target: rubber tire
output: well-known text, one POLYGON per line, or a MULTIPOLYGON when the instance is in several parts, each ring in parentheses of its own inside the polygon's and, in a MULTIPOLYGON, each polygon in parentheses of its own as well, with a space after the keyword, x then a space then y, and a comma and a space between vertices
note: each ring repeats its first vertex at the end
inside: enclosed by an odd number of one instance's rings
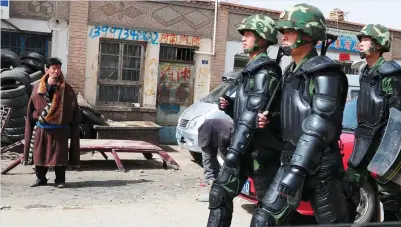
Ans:
POLYGON ((6 71, 0 74, 1 85, 2 84, 6 81, 18 81, 19 83, 24 85, 27 86, 30 84, 30 79, 27 73, 17 70, 9 70, 11 71, 6 71))
POLYGON ((24 134, 18 135, 4 135, 4 133, 1 137, 2 144, 3 143, 11 144, 14 143, 18 141, 20 141, 25 138, 24 134))
POLYGON ((44 75, 42 71, 36 71, 36 72, 29 74, 30 79, 31 83, 35 82, 41 79, 43 75, 44 75))
POLYGON ((25 94, 26 90, 24 85, 3 85, 5 86, 1 86, 0 94, 2 99, 8 99, 21 96, 25 94))
POLYGON ((24 134, 25 130, 25 126, 21 127, 9 128, 4 128, 4 135, 19 135, 24 134))
POLYGON ((28 59, 34 59, 45 64, 46 64, 46 60, 45 57, 44 57, 40 54, 36 52, 25 52, 21 53, 21 60, 28 59))
POLYGON ((27 106, 29 99, 27 94, 25 92, 25 94, 21 96, 8 99, 1 99, 1 104, 4 106, 13 108, 18 109, 25 107, 27 107, 27 106))
POLYGON ((22 64, 27 66, 31 68, 35 71, 40 71, 44 72, 45 71, 44 66, 45 68, 45 64, 44 63, 37 60, 35 59, 27 58, 22 60, 22 64))
POLYGON ((97 125, 106 125, 106 123, 103 118, 96 116, 89 108, 82 106, 80 106, 82 113, 90 123, 97 125))
POLYGON ((25 65, 21 65, 17 67, 12 70, 17 70, 22 71, 28 74, 28 75, 33 73, 36 71, 34 70, 30 67, 25 65))
POLYGON ((361 218, 358 218, 354 223, 362 224, 365 223, 369 223, 371 220, 375 212, 376 202, 375 194, 376 195, 374 188, 369 182, 367 182, 360 188, 361 200, 363 196, 366 200, 365 204, 368 206, 364 209, 364 213, 361 218))
POLYGON ((11 118, 9 118, 6 125, 5 126, 6 128, 10 128, 25 127, 26 120, 25 122, 25 116, 21 116, 23 117, 11 118))
POLYGON ((10 118, 15 119, 13 118, 25 117, 27 114, 27 104, 25 107, 21 108, 12 108, 10 118))
POLYGON ((91 125, 92 124, 88 124, 84 123, 85 124, 79 124, 80 134, 80 138, 83 139, 92 139, 91 136, 92 136, 91 125))
POLYGON ((2 67, 7 66, 4 68, 9 68, 7 67, 11 66, 14 68, 20 65, 21 65, 21 58, 13 51, 6 49, 1 49, 1 59, 2 67), (5 64, 9 63, 8 64, 8 65, 5 64))

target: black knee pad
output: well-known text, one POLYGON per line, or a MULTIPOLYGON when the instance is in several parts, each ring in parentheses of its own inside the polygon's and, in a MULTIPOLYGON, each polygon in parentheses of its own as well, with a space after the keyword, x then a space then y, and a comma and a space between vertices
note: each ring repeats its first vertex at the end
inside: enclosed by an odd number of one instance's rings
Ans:
POLYGON ((225 203, 229 200, 227 191, 220 185, 215 183, 213 183, 210 191, 209 198, 209 209, 215 209, 225 205, 225 203))
POLYGON ((250 226, 253 227, 263 227, 276 226, 276 222, 273 216, 265 209, 261 207, 259 207, 255 209, 251 222, 250 226))

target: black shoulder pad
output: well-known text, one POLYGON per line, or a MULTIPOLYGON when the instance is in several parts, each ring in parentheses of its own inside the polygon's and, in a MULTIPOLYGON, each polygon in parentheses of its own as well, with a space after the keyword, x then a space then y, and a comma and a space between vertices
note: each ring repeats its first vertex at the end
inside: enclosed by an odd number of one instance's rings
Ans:
POLYGON ((326 56, 317 56, 310 59, 302 65, 301 70, 308 74, 309 73, 313 73, 319 71, 330 69, 339 69, 342 67, 337 63, 333 61, 333 60, 326 56))
POLYGON ((263 56, 258 58, 254 61, 252 61, 244 68, 243 73, 247 73, 251 74, 255 73, 260 70, 265 68, 270 67, 274 68, 278 71, 277 72, 281 74, 281 68, 276 62, 276 61, 266 56, 263 56))
POLYGON ((393 61, 387 61, 380 65, 378 69, 379 73, 383 76, 390 75, 396 73, 400 74, 401 76, 401 66, 396 62, 392 60, 393 61))

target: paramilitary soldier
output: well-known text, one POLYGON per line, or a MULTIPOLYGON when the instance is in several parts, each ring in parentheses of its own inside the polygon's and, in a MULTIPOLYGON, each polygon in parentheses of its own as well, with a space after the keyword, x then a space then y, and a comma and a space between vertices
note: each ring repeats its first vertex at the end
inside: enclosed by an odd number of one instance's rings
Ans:
MULTIPOLYGON (((341 70, 339 65, 323 54, 319 56, 315 47, 318 41, 327 42, 325 19, 321 11, 316 7, 305 4, 298 4, 284 11, 283 11, 277 23, 277 28, 282 34, 282 46, 286 55, 290 55, 293 61, 284 72, 284 80, 281 103, 281 128, 284 144, 281 156, 282 164, 260 205, 256 210, 251 222, 251 226, 263 227, 280 225, 286 222, 298 206, 301 199, 310 200, 318 224, 348 222, 348 203, 343 194, 342 181, 344 170, 338 142, 341 132, 342 118, 348 84, 345 74, 341 70)), ((259 114, 259 128, 267 124, 267 117, 263 114, 259 114)), ((326 46, 320 51, 325 52, 326 46)))
MULTIPOLYGON (((382 142, 386 139, 385 130, 386 126, 391 128, 397 125, 388 125, 391 109, 396 113, 400 114, 401 108, 401 66, 394 61, 385 61, 382 55, 390 50, 391 44, 390 33, 388 29, 382 25, 378 24, 368 24, 362 29, 358 35, 361 58, 366 60, 366 66, 362 68, 360 79, 360 89, 357 101, 357 115, 358 125, 355 134, 355 138, 354 149, 348 162, 350 168, 347 170, 346 179, 354 182, 357 190, 364 182, 367 178, 368 174, 369 164, 373 157, 372 166, 382 165, 386 162, 378 156, 385 154, 386 158, 397 157, 394 153, 399 152, 400 147, 400 143, 392 144, 387 142, 382 142), (381 142, 384 143, 384 149, 380 146, 381 142), (381 161, 377 162, 376 153, 381 161)), ((397 172, 396 167, 389 171, 378 178, 378 195, 385 208, 394 212, 401 220, 401 195, 400 186, 391 181, 391 172, 397 172)), ((389 130, 391 137, 400 139, 400 130, 389 130)), ((399 162, 394 162, 394 165, 399 165, 399 162)), ((376 172, 374 168, 370 172, 376 172)), ((389 162, 393 164, 394 159, 389 162)), ((395 124, 396 121, 390 121, 395 124)))
MULTIPOLYGON (((209 197, 209 206, 210 212, 207 227, 226 227, 231 225, 233 209, 233 198, 238 195, 248 175, 252 175, 258 198, 262 198, 280 165, 279 155, 282 145, 279 131, 274 132, 273 125, 265 129, 258 129, 256 116, 266 108, 281 76, 281 69, 276 62, 267 56, 267 48, 277 43, 277 32, 274 21, 269 17, 262 15, 255 15, 245 18, 239 26, 238 30, 242 37, 244 52, 249 54, 250 60, 236 81, 225 91, 220 99, 219 107, 234 119, 234 130, 223 166, 217 178, 212 185, 209 197), (228 97, 235 91, 236 93, 235 100, 228 97)), ((272 102, 272 111, 278 111, 280 99, 274 99, 278 102, 272 102)), ((279 130, 279 124, 274 128, 279 130)))

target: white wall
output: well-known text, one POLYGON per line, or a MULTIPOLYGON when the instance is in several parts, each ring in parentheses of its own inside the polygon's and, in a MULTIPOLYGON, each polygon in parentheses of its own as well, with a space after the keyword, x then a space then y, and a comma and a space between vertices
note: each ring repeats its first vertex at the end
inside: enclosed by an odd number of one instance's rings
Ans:
POLYGON ((227 41, 226 44, 226 48, 225 65, 225 69, 224 73, 227 73, 233 70, 234 68, 234 57, 235 55, 243 52, 242 43, 243 42, 237 41, 227 41))
MULTIPOLYGON (((60 58, 63 64, 62 65, 63 74, 67 77, 68 52, 68 25, 64 30, 60 31, 53 31, 52 35, 51 48, 51 54, 49 55, 60 58)), ((48 21, 31 19, 9 18, 8 21, 18 27, 20 30, 27 31, 46 33, 51 33, 52 31, 48 26, 48 21)), ((14 28, 6 24, 2 20, 1 24, 1 28, 5 28, 15 30, 14 28)))

